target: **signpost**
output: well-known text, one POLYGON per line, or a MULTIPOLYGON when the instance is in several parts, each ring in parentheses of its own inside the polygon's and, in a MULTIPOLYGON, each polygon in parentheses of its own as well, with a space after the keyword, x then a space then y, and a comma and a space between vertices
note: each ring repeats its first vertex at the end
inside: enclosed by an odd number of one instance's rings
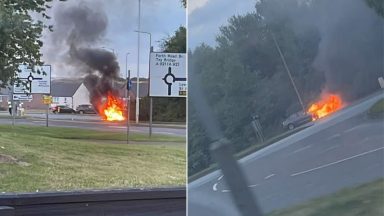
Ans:
POLYGON ((48 127, 48 122, 49 110, 49 106, 52 102, 52 96, 48 95, 43 95, 43 103, 47 105, 46 116, 46 127, 48 127))
POLYGON ((150 124, 149 131, 151 137, 152 131, 152 114, 153 104, 152 97, 187 97, 187 84, 186 61, 186 53, 166 53, 150 52, 149 86, 150 106, 150 124))
POLYGON ((32 94, 36 93, 43 94, 50 94, 51 92, 51 65, 35 66, 34 70, 35 68, 36 73, 33 73, 31 69, 26 65, 20 65, 19 68, 21 72, 17 74, 17 78, 22 82, 25 84, 15 83, 14 85, 14 89, 13 93, 16 94, 32 94))
POLYGON ((129 144, 129 134, 130 118, 130 94, 129 94, 132 87, 132 82, 130 78, 130 71, 128 71, 127 84, 127 113, 127 144, 129 144))
POLYGON ((24 94, 13 94, 13 100, 16 101, 30 101, 34 98, 33 97, 32 95, 24 94))
POLYGON ((186 55, 185 53, 184 53, 150 53, 150 86, 149 96, 154 97, 186 97, 187 93, 186 55))
POLYGON ((14 101, 19 100, 32 100, 32 94, 47 94, 43 96, 43 103, 47 104, 46 119, 46 125, 48 128, 48 118, 49 106, 52 102, 52 97, 50 96, 51 90, 51 65, 47 65, 37 66, 34 67, 34 73, 28 65, 19 65, 19 69, 20 71, 17 75, 17 79, 23 83, 15 82, 12 88, 12 105, 13 125, 14 123, 14 108, 15 106, 14 101))

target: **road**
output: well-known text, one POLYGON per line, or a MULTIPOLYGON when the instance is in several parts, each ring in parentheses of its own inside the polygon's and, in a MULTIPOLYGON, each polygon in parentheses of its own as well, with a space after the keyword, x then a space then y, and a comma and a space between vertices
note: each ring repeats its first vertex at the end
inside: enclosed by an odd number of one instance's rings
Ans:
MULTIPOLYGON (((49 126, 54 126, 76 128, 90 129, 106 131, 113 131, 124 132, 127 130, 126 123, 122 122, 106 122, 99 119, 98 116, 90 115, 58 115, 51 114, 49 117, 49 126)), ((154 124, 153 128, 152 130, 153 134, 158 134, 180 136, 186 136, 186 130, 185 126, 181 125, 164 125, 154 124)), ((45 114, 32 114, 28 118, 20 119, 15 119, 16 125, 32 125, 45 126, 46 122, 44 118, 45 114)), ((129 127, 131 132, 149 133, 149 129, 148 125, 144 124, 133 124, 129 127)), ((8 118, 3 117, 10 115, 6 113, 1 113, 0 124, 12 124, 12 119, 8 118)))
MULTIPOLYGON (((374 103, 384 96, 381 92, 355 104, 353 104, 329 117, 318 121, 314 125, 271 145, 240 160, 240 166, 246 176, 249 190, 256 196, 264 213, 301 203, 310 199, 335 192, 343 188, 354 186, 384 177, 384 125, 382 119, 374 120, 367 118, 364 113, 374 103)), ((231 199, 231 192, 224 181, 226 177, 221 175, 220 171, 215 171, 189 184, 189 216, 220 215, 229 215, 234 216, 239 215, 231 199)))

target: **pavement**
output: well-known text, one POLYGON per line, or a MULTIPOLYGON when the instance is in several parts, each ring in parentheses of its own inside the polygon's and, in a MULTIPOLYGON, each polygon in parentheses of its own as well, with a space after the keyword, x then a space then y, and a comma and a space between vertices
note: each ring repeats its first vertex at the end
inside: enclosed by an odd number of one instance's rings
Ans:
MULTIPOLYGON (((327 118, 317 121, 314 125, 239 160, 240 166, 247 179, 247 185, 252 194, 256 197, 263 212, 269 212, 273 210, 285 208, 302 203, 310 199, 333 193, 341 189, 358 185, 384 177, 384 124, 382 119, 371 120, 364 113, 378 100, 384 96, 382 91, 372 96, 353 104, 327 118)), ((222 175, 220 171, 215 171, 190 183, 188 188, 189 216, 215 215, 232 216, 240 215, 234 205, 230 189, 225 182, 226 176, 222 175)))
MULTIPOLYGON (((127 129, 126 122, 108 122, 101 120, 99 116, 95 115, 62 114, 49 114, 48 118, 49 120, 49 126, 63 127, 78 128, 108 131, 124 132, 128 130, 127 129)), ((154 123, 152 129, 152 134, 158 134, 180 136, 186 137, 186 128, 185 124, 171 123, 154 123)), ((19 118, 15 119, 15 125, 29 125, 46 126, 46 114, 42 113, 30 113, 23 118, 19 118)), ((131 123, 129 127, 131 133, 132 132, 149 133, 149 126, 148 122, 136 124, 137 123, 131 123)), ((12 118, 10 117, 8 112, 0 112, 0 124, 12 124, 12 118)))

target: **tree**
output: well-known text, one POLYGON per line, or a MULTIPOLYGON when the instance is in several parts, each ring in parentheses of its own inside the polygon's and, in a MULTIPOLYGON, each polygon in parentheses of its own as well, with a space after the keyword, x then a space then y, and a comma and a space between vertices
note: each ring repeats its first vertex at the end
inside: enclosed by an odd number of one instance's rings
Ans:
POLYGON ((0 0, 0 86, 3 87, 15 81, 15 76, 18 71, 18 66, 21 64, 25 64, 30 65, 32 70, 34 65, 42 65, 40 49, 43 45, 43 43, 40 39, 44 28, 47 28, 52 31, 52 26, 46 26, 42 20, 46 20, 51 18, 45 13, 47 9, 52 8, 49 4, 53 0, 30 0, 26 1, 4 0, 0 0), (41 20, 34 20, 31 15, 33 13, 41 14, 41 20))
POLYGON ((187 0, 181 0, 182 3, 185 9, 187 6, 187 0))
POLYGON ((186 53, 186 28, 182 26, 175 32, 175 34, 174 35, 168 38, 163 40, 162 48, 164 52, 182 53, 186 53))
MULTIPOLYGON (((234 149, 238 152, 252 145, 261 145, 253 131, 251 124, 251 117, 255 114, 259 115, 264 134, 267 138, 275 136, 282 132, 281 122, 285 119, 287 115, 300 110, 300 105, 295 94, 274 43, 272 39, 272 31, 275 36, 287 61, 297 85, 303 93, 303 97, 307 102, 312 95, 319 92, 324 81, 320 74, 311 66, 316 56, 320 39, 319 33, 316 29, 309 27, 304 29, 300 32, 295 32, 293 21, 288 14, 284 14, 281 10, 272 10, 286 4, 283 8, 289 7, 297 14, 301 14, 303 10, 307 10, 306 5, 300 5, 294 0, 289 1, 270 0, 257 3, 255 12, 233 17, 228 20, 228 24, 222 27, 216 39, 217 47, 211 47, 203 44, 199 46, 188 56, 189 76, 199 76, 201 87, 214 115, 218 120, 225 137, 231 140, 234 149)), ((193 98, 189 98, 188 114, 189 176, 207 167, 213 162, 209 153, 209 143, 213 141, 207 137, 202 123, 197 120, 198 114, 205 111, 195 109, 193 98)), ((193 86, 189 86, 192 92, 193 86)))

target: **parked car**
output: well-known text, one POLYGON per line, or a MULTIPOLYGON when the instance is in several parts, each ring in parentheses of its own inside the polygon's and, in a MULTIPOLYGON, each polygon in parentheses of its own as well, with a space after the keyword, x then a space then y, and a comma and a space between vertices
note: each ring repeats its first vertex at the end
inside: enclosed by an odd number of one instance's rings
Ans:
POLYGON ((289 116, 282 124, 284 128, 291 130, 299 126, 307 123, 312 121, 313 117, 311 114, 301 111, 300 111, 289 116))
POLYGON ((96 114, 96 111, 92 105, 86 104, 81 104, 83 105, 79 105, 76 109, 76 113, 83 114, 96 114))
POLYGON ((76 113, 75 110, 67 106, 63 105, 60 105, 52 107, 52 109, 51 109, 54 114, 61 113, 76 113))

